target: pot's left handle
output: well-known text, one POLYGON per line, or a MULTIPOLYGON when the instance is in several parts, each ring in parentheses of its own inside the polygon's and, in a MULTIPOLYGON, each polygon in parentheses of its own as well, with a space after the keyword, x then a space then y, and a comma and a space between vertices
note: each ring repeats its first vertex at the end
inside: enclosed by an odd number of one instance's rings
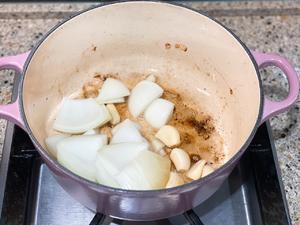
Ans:
MULTIPOLYGON (((19 99, 19 92, 16 101, 6 105, 0 105, 0 118, 2 118, 10 121, 18 125, 24 129, 24 123, 21 117, 19 99)), ((29 54, 29 52, 13 56, 9 56, 0 58, 0 70, 5 69, 10 69, 15 70, 18 74, 22 74, 24 64, 29 54)))
POLYGON ((278 55, 274 54, 260 53, 261 52, 252 51, 252 55, 253 55, 260 69, 269 66, 275 66, 281 69, 287 78, 289 86, 289 90, 288 95, 284 100, 280 101, 273 101, 266 97, 265 96, 263 111, 262 119, 261 123, 265 121, 271 117, 280 113, 288 109, 292 105, 296 102, 299 92, 299 79, 297 73, 292 65, 284 58, 278 55))

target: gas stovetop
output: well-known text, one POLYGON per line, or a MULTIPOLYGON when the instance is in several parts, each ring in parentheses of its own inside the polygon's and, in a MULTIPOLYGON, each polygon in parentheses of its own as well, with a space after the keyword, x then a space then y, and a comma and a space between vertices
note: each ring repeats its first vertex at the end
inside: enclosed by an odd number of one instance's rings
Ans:
POLYGON ((179 225, 192 224, 217 225, 221 224, 228 225, 291 225, 290 221, 278 166, 275 149, 269 133, 269 124, 263 124, 258 130, 256 135, 244 156, 229 178, 215 194, 205 202, 197 207, 181 215, 163 220, 148 222, 138 222, 122 221, 110 218, 100 214, 95 214, 74 200, 59 186, 33 146, 27 134, 21 129, 9 123, 7 128, 0 171, 0 193, 1 225, 83 225, 114 224, 135 225, 140 224, 151 225, 158 224, 179 225))

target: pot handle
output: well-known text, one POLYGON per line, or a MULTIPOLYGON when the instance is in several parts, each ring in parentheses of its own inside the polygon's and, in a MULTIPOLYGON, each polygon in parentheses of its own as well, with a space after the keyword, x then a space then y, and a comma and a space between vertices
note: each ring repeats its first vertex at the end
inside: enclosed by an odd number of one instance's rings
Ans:
POLYGON ((257 63, 259 68, 264 68, 268 66, 275 66, 281 69, 287 78, 289 86, 289 91, 288 95, 284 100, 280 101, 273 101, 266 97, 264 98, 264 102, 262 119, 261 123, 265 122, 269 118, 282 112, 288 109, 292 105, 296 102, 299 92, 299 79, 297 73, 292 65, 284 58, 275 54, 269 54, 252 51, 252 55, 253 55, 257 63))
MULTIPOLYGON (((19 93, 18 93, 16 101, 6 105, 0 105, 0 118, 2 118, 10 121, 18 125, 24 129, 24 123, 21 117, 19 102, 19 93)), ((22 74, 24 64, 29 54, 29 52, 13 56, 9 56, 0 58, 0 70, 5 69, 12 69, 16 71, 17 73, 22 74)))

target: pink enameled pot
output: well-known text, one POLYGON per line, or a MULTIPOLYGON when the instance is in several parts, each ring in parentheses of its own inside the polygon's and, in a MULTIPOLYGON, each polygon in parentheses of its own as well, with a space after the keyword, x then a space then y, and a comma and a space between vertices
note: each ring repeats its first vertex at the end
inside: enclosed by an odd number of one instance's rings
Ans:
POLYGON ((44 161, 50 169, 58 182, 69 194, 90 209, 113 217, 131 220, 153 220, 176 215, 198 205, 208 198, 217 190, 233 169, 246 149, 254 135, 258 126, 270 117, 288 109, 297 99, 299 88, 298 77, 293 67, 287 60, 279 56, 251 51, 228 29, 216 21, 200 13, 184 7, 168 3, 147 1, 106 4, 92 8, 78 14, 53 28, 32 51, 19 55, 0 58, 0 69, 13 69, 22 74, 17 101, 10 104, 0 106, 1 117, 14 122, 26 130, 44 161), (44 138, 48 135, 49 119, 62 98, 74 92, 97 72, 106 73, 118 73, 123 80, 139 74, 155 74, 161 82, 183 94, 183 100, 196 106, 213 116, 218 130, 224 141, 225 164, 213 173, 202 179, 175 188, 151 191, 121 190, 93 183, 74 174, 57 163, 45 149, 44 138), (272 65, 280 68, 287 77, 289 85, 289 95, 279 103, 264 97, 258 69, 272 65), (166 47, 166 43, 170 43, 171 48, 166 47), (179 48, 174 47, 177 42, 179 48))

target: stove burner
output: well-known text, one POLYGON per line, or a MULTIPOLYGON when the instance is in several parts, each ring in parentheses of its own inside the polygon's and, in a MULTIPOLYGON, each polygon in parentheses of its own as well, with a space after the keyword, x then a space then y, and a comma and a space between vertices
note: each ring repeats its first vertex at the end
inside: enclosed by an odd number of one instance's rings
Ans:
MULTIPOLYGON (((110 224, 115 225, 119 225, 123 224, 124 221, 117 219, 111 219, 110 221, 106 221, 105 223, 105 215, 98 213, 94 216, 94 217, 89 225, 108 225, 110 224)), ((199 217, 193 210, 189 210, 183 214, 187 221, 189 225, 204 225, 201 221, 199 217)), ((166 219, 164 220, 158 221, 158 224, 165 225, 171 225, 171 223, 166 219)))
POLYGON ((185 211, 184 215, 186 219, 189 223, 191 225, 204 225, 201 221, 197 214, 192 210, 190 210, 186 212, 185 211))
POLYGON ((114 219, 100 214, 94 214, 70 197, 56 182, 48 168, 42 161, 26 133, 21 129, 9 123, 6 135, 0 169, 0 208, 1 212, 0 225, 86 225, 109 225, 183 225, 217 225, 221 224, 232 225, 291 225, 281 181, 275 149, 268 134, 268 125, 264 124, 259 128, 255 137, 239 164, 217 192, 201 205, 180 215, 157 221, 137 222, 114 219))
POLYGON ((105 217, 103 214, 97 213, 94 217, 89 225, 102 225, 104 221, 105 217))

